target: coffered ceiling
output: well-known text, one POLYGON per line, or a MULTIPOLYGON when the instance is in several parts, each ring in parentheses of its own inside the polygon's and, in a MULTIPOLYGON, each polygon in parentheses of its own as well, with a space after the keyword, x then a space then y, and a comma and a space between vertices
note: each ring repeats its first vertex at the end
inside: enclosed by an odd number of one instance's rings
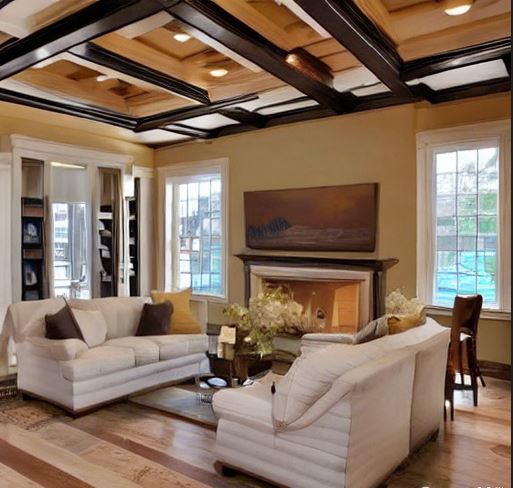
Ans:
POLYGON ((0 100, 88 118, 133 130, 144 144, 173 144, 193 138, 207 139, 281 124, 424 100, 435 103, 510 90, 510 0, 476 0, 465 15, 450 16, 445 13, 447 0, 31 0, 0 0, 0 100))

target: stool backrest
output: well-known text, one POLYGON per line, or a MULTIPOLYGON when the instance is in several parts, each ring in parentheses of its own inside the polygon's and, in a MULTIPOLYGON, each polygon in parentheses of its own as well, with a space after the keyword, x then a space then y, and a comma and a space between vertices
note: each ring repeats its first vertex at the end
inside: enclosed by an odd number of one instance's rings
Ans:
POLYGON ((451 344, 449 356, 449 362, 452 367, 456 367, 460 362, 458 345, 460 340, 460 333, 464 332, 470 335, 477 336, 478 324, 483 300, 481 295, 477 294, 475 295, 461 296, 457 295, 455 298, 452 315, 451 336, 451 344))
POLYGON ((481 295, 477 294, 475 295, 461 296, 457 295, 455 298, 452 316, 452 329, 457 329, 456 338, 462 330, 470 335, 477 335, 478 323, 482 306, 483 299, 481 295))

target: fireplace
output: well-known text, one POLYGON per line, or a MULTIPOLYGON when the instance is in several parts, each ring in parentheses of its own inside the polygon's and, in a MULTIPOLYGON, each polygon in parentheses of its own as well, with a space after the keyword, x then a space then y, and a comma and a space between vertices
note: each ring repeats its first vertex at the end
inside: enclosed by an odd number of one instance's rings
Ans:
POLYGON ((238 257, 244 262, 245 278, 245 293, 246 305, 252 296, 256 296, 266 286, 280 286, 291 291, 296 301, 302 304, 315 330, 321 332, 355 332, 370 321, 384 313, 384 295, 386 279, 386 270, 397 263, 397 259, 370 260, 362 259, 345 259, 287 256, 277 256, 257 254, 239 254, 238 257))

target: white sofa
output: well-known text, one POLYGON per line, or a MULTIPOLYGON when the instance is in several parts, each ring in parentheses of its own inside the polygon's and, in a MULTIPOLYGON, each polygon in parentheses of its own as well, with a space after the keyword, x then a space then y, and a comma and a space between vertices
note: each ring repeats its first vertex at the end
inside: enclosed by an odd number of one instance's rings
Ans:
POLYGON ((284 377, 270 376, 250 387, 220 391, 214 395, 213 406, 219 420, 216 443, 216 455, 220 465, 247 472, 280 485, 295 488, 368 488, 377 486, 409 455, 437 432, 443 415, 444 382, 450 331, 428 318, 426 324, 400 334, 388 336, 360 345, 337 344, 303 353, 284 377), (270 387, 275 382, 275 394, 270 387))
POLYGON ((11 305, 8 309, 2 333, 3 337, 12 336, 15 342, 18 365, 18 386, 21 391, 42 398, 76 413, 141 390, 172 382, 176 382, 210 371, 207 355, 208 341, 206 334, 172 335, 134 337, 144 303, 150 302, 150 298, 132 297, 114 297, 86 300, 69 300, 71 308, 101 311, 107 323, 107 333, 105 343, 89 349, 86 343, 78 339, 50 340, 45 338, 44 316, 59 311, 65 302, 60 298, 37 301, 23 302, 11 305))

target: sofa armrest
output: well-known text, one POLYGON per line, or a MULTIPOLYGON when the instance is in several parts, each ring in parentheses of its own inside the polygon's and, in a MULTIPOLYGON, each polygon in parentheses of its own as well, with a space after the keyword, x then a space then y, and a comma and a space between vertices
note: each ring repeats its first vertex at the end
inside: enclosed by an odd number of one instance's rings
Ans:
POLYGON ((38 337, 27 337, 23 342, 19 344, 26 352, 26 353, 40 357, 57 361, 64 361, 76 359, 89 349, 87 345, 83 340, 75 339, 54 340, 38 337))

